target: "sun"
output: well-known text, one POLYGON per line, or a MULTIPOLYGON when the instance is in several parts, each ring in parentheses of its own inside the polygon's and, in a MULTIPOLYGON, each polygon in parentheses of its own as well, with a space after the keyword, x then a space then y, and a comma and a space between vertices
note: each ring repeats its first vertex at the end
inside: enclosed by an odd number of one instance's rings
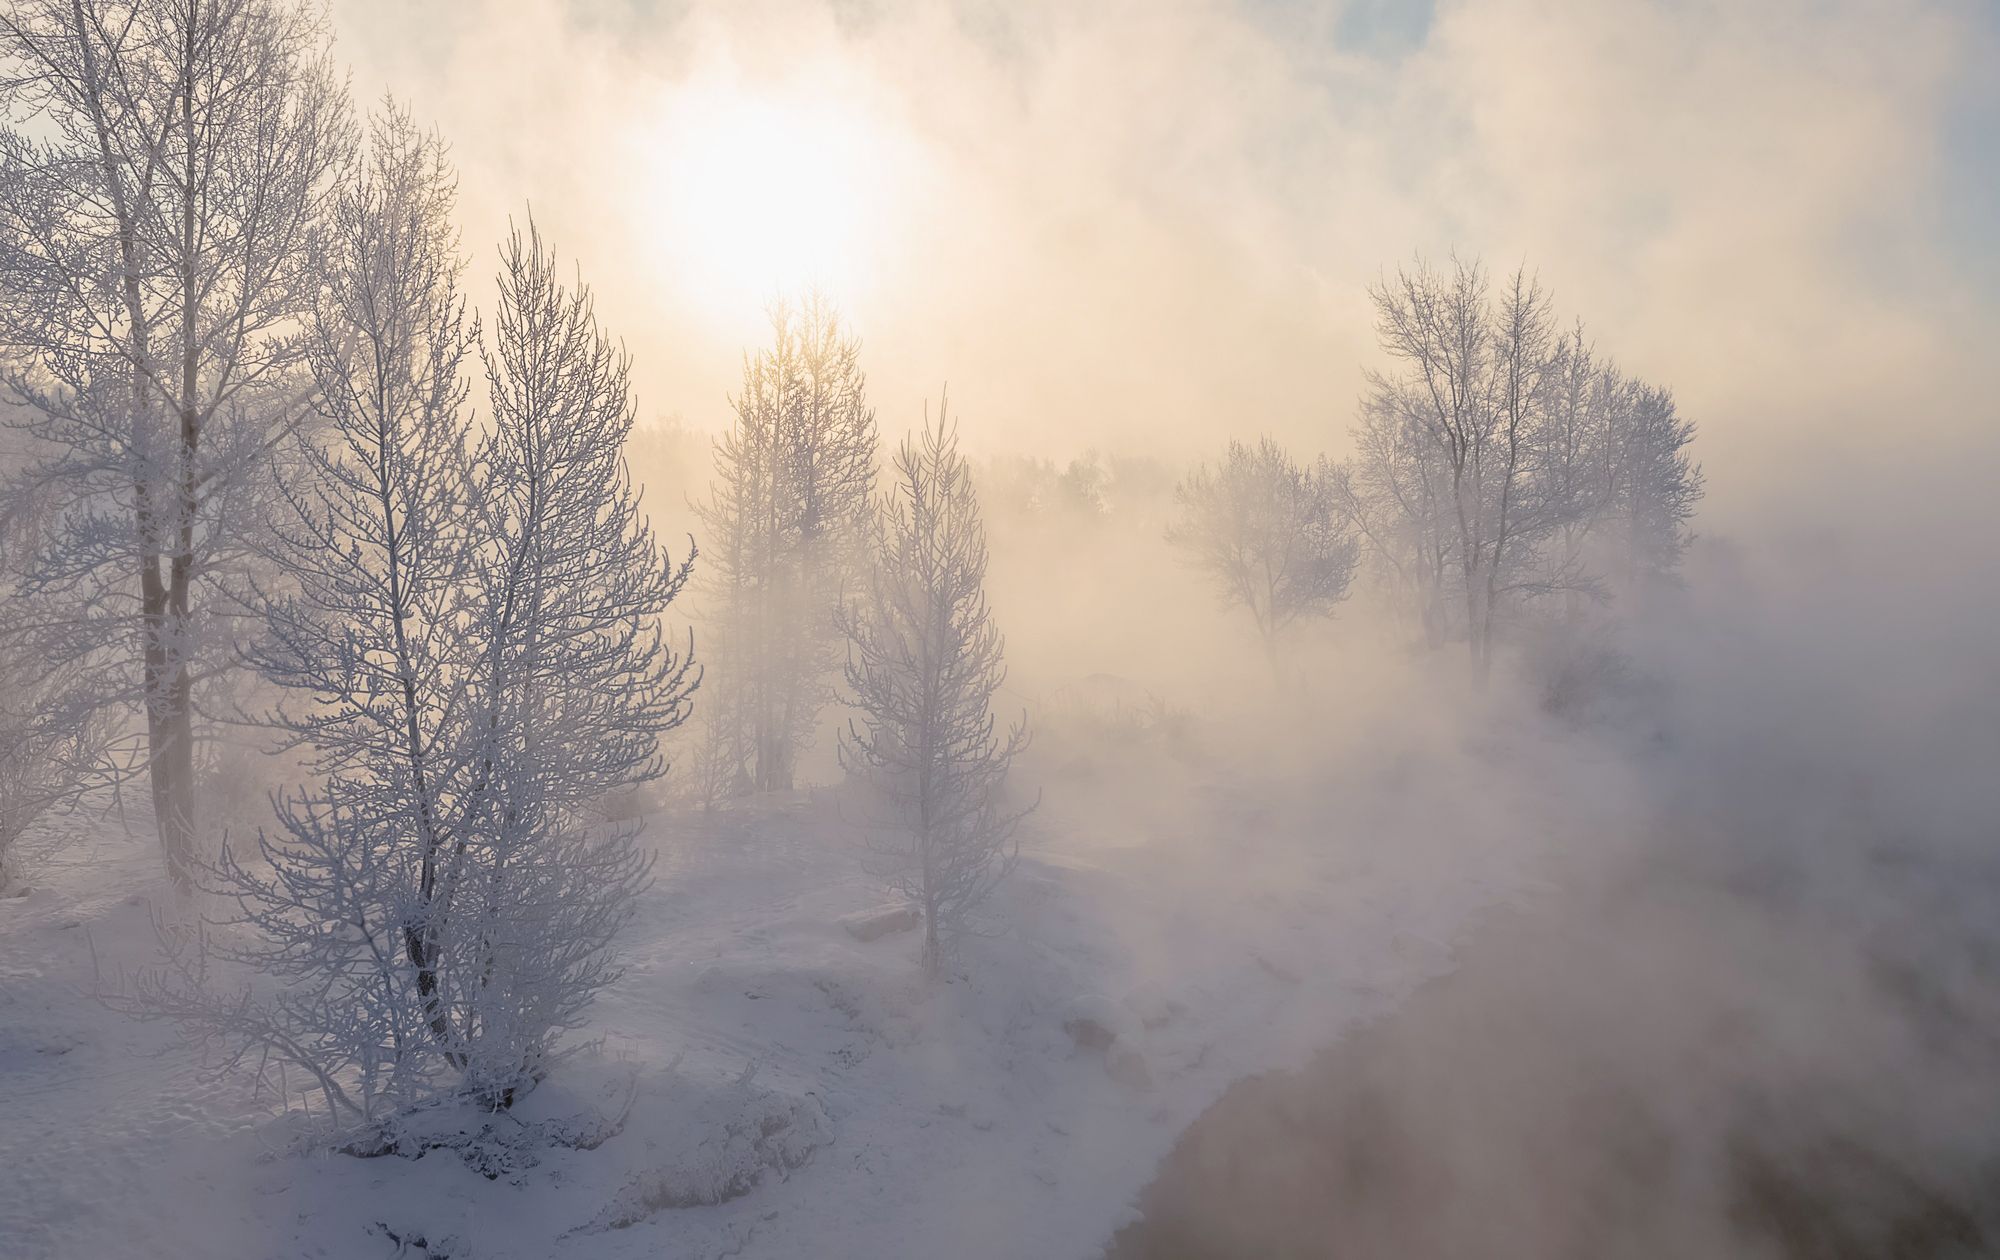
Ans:
POLYGON ((639 159, 650 195, 638 203, 666 283, 718 314, 735 315, 813 286, 845 299, 869 285, 882 263, 905 157, 891 129, 850 102, 830 96, 758 94, 728 81, 687 85, 670 96, 643 138, 639 159))

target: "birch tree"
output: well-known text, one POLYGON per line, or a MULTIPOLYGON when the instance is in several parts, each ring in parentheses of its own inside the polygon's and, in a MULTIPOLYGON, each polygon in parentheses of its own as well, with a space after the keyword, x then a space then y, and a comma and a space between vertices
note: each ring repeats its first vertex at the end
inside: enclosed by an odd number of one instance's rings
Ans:
POLYGON ((1010 807, 1005 789, 1010 765, 1028 741, 1025 721, 999 730, 991 705, 1005 678, 1004 641, 990 616, 983 589, 988 550, 967 466, 957 451, 955 433, 941 404, 936 424, 903 442, 893 463, 894 484, 880 506, 881 530, 863 594, 840 615, 850 648, 844 678, 862 718, 851 723, 841 742, 842 763, 884 806, 885 833, 874 842, 892 886, 922 909, 924 927, 923 962, 929 975, 940 975, 968 918, 1013 868, 1018 855, 1016 828, 1028 810, 1010 807))
POLYGON ((217 661, 226 583, 241 561, 274 441, 306 412, 298 327, 317 284, 317 227, 351 135, 342 87, 330 69, 323 19, 292 0, 17 0, 0 12, 0 93, 10 127, 0 137, 0 341, 8 349, 2 380, 24 423, 51 453, 29 480, 60 489, 63 525, 29 585, 69 605, 71 644, 84 653, 122 645, 131 668, 96 671, 106 702, 128 701, 144 716, 144 763, 169 874, 185 890, 196 856, 194 688, 217 661))

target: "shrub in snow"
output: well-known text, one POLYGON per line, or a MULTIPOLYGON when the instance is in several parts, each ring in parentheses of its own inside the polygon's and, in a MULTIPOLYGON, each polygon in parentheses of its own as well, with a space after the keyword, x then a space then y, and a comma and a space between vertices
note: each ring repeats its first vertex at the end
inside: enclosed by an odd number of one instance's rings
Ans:
POLYGON ((1130 1026, 1130 1020, 1125 1011, 1107 997, 1095 993, 1078 995, 1064 1007, 1061 1026, 1080 1049, 1109 1049, 1130 1026))
POLYGON ((1545 619, 1527 626, 1524 635, 1522 666, 1544 712, 1579 725, 1596 720, 1637 682, 1627 656, 1617 646, 1614 624, 1605 619, 1576 615, 1545 619))

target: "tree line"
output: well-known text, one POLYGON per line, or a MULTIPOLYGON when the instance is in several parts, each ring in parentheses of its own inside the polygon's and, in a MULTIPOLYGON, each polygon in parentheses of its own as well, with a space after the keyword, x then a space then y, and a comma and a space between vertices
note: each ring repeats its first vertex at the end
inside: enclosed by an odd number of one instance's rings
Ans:
MULTIPOLYGON (((858 339, 818 295, 772 308, 769 343, 748 353, 692 541, 675 553, 655 535, 624 456, 635 423, 628 357, 530 218, 498 245, 494 301, 482 312, 467 299, 448 147, 393 101, 356 120, 317 11, 289 0, 17 0, 0 13, 0 382, 10 443, 0 537, 0 857, 35 818, 104 786, 144 785, 169 881, 194 919, 168 931, 169 963, 136 986, 132 1008, 303 1069, 333 1115, 372 1124, 443 1095, 501 1109, 544 1076, 595 993, 617 976, 614 942, 649 878, 651 858, 617 799, 666 772, 662 737, 691 722, 682 772, 705 800, 788 790, 831 705, 845 707, 838 761, 866 804, 874 871, 921 912, 924 968, 942 974, 972 916, 1014 865, 1027 802, 1008 783, 1028 726, 996 715, 1006 650, 984 595, 989 552, 973 475, 944 402, 882 463, 858 339), (252 834, 219 843, 211 794, 221 731, 254 732, 279 783, 252 834), (702 659, 664 621, 689 598, 701 604, 702 659), (263 977, 247 989, 215 983, 215 960, 263 977)), ((1387 368, 1370 376, 1348 461, 1300 463, 1274 442, 1239 443, 1180 481, 1170 536, 1250 618, 1274 661, 1289 630, 1335 612, 1359 577, 1375 581, 1431 647, 1461 641, 1482 677, 1509 620, 1538 602, 1625 599, 1671 579, 1702 484, 1671 396, 1604 361, 1524 274, 1495 289, 1477 263, 1403 269, 1372 291, 1387 368)), ((1067 521, 1104 512, 1105 470, 1089 461, 1017 475, 1067 521)))
POLYGON ((1369 371, 1348 460, 1301 463, 1268 437, 1252 444, 1232 441, 1219 462, 1195 469, 1176 489, 1178 517, 1168 537, 1214 580, 1223 600, 1248 611, 1268 652, 1293 623, 1333 614, 1359 572, 1367 570, 1424 645, 1464 644, 1475 677, 1485 679, 1507 624, 1541 607, 1574 618, 1589 606, 1642 600, 1673 582, 1702 490, 1702 473, 1690 454, 1695 426, 1678 415, 1671 392, 1628 376, 1591 344, 1580 321, 1563 328, 1545 291, 1523 269, 1496 287, 1478 261, 1454 258, 1446 270, 1419 261, 1370 288, 1376 335, 1389 367, 1369 371))

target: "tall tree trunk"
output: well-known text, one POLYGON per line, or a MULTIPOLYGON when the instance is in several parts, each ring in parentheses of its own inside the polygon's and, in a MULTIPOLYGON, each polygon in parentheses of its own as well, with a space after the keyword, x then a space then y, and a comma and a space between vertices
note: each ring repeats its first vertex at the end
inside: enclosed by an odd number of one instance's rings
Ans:
POLYGON ((163 639, 173 633, 168 617, 148 615, 147 694, 148 773, 151 797, 167 871, 177 891, 183 895, 193 892, 196 861, 193 779, 194 775, 192 713, 188 670, 163 639))
POLYGON ((927 978, 935 981, 942 972, 942 950, 938 927, 939 916, 935 899, 927 899, 923 917, 925 933, 923 948, 923 965, 927 978))
POLYGON ((147 689, 151 788, 168 872, 180 894, 193 892, 195 867, 194 776, 190 592, 197 507, 196 462, 202 419, 197 400, 200 381, 199 288, 195 273, 197 160, 198 153, 193 101, 196 30, 191 22, 186 30, 180 97, 185 146, 180 234, 180 400, 175 415, 170 482, 160 489, 173 505, 171 532, 163 531, 164 554, 154 561, 153 578, 161 615, 148 618, 157 681, 147 689))
POLYGON ((1467 593, 1468 626, 1467 633, 1469 653, 1475 686, 1484 690, 1489 681, 1491 669, 1492 600, 1489 576, 1486 580, 1472 582, 1467 593))

